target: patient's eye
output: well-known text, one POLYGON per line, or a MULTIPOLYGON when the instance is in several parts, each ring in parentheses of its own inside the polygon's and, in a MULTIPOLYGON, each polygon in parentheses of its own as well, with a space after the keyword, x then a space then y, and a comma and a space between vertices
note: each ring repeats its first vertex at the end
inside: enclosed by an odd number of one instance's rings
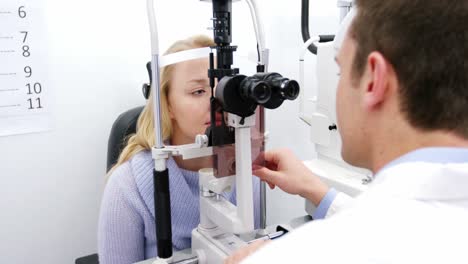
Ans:
POLYGON ((204 89, 199 89, 194 91, 193 90, 192 94, 197 96, 202 95, 206 92, 204 89))

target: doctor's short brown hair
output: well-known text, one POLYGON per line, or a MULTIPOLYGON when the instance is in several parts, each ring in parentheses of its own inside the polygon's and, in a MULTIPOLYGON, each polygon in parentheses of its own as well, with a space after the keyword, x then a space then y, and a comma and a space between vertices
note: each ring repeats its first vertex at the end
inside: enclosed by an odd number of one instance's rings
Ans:
POLYGON ((368 55, 374 51, 380 52, 392 65, 397 75, 400 87, 400 108, 411 125, 424 131, 439 130, 451 132, 468 139, 468 0, 356 0, 358 12, 349 32, 352 39, 356 40, 357 46, 353 68, 353 77, 360 77, 364 72, 368 55))

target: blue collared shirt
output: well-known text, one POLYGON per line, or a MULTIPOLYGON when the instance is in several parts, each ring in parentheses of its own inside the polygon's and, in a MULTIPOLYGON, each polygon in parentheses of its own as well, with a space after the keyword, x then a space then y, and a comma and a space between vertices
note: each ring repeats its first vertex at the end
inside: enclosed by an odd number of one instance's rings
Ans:
MULTIPOLYGON (((443 163, 464 163, 468 162, 468 148, 454 147, 429 147, 427 148, 423 148, 412 151, 392 161, 383 167, 380 171, 384 170, 402 163, 411 162, 420 162, 443 163)), ((330 188, 316 209, 313 215, 313 219, 321 219, 325 218, 329 208, 333 202, 336 197, 338 193, 334 188, 330 188)), ((376 176, 377 177, 379 173, 377 173, 376 176)))

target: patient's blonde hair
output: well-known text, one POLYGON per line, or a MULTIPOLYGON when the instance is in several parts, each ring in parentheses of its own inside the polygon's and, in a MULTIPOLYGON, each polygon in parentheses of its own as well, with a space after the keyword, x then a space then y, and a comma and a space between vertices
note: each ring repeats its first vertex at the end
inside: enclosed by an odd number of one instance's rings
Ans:
MULTIPOLYGON (((150 96, 137 121, 136 134, 129 136, 128 143, 122 151, 117 162, 108 173, 109 175, 119 166, 141 151, 150 150, 155 143, 153 109, 153 96, 150 92, 150 96)), ((168 108, 169 104, 168 99, 168 93, 171 85, 170 82, 171 77, 176 64, 172 64, 161 69, 161 83, 160 88, 161 110, 163 140, 169 140, 172 134, 172 126, 168 108)), ((213 46, 216 45, 211 38, 201 35, 197 35, 183 40, 179 40, 169 47, 165 54, 169 54, 190 49, 213 46)))

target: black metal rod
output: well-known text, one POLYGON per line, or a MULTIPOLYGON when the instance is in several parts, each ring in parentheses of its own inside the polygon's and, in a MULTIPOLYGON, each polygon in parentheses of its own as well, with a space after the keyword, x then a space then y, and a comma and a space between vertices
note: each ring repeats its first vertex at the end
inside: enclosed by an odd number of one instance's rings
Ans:
POLYGON ((214 93, 215 82, 214 65, 214 56, 213 52, 210 52, 209 57, 209 61, 210 67, 208 71, 209 81, 211 90, 210 105, 210 122, 212 133, 214 132, 214 129, 216 125, 216 115, 215 110, 216 112, 215 106, 216 108, 216 101, 214 93))
MULTIPOLYGON (((301 15, 301 27, 302 37, 304 42, 308 41, 310 39, 309 22, 309 0, 302 0, 301 15)), ((312 44, 308 46, 308 50, 314 54, 316 55, 317 53, 317 47, 316 45, 312 43, 312 44)))
POLYGON ((166 259, 172 257, 173 252, 172 245, 172 235, 171 212, 170 196, 169 183, 169 175, 167 167, 164 171, 159 171, 153 170, 154 197, 155 213, 156 233, 158 256, 160 258, 166 259))
MULTIPOLYGON (((309 23, 309 0, 302 0, 301 15, 301 28, 302 36, 304 43, 308 41, 311 37, 310 38, 309 23)), ((329 42, 334 40, 334 35, 319 35, 319 42, 329 42)), ((312 43, 308 46, 308 50, 312 53, 316 55, 317 53, 317 46, 312 43)))

